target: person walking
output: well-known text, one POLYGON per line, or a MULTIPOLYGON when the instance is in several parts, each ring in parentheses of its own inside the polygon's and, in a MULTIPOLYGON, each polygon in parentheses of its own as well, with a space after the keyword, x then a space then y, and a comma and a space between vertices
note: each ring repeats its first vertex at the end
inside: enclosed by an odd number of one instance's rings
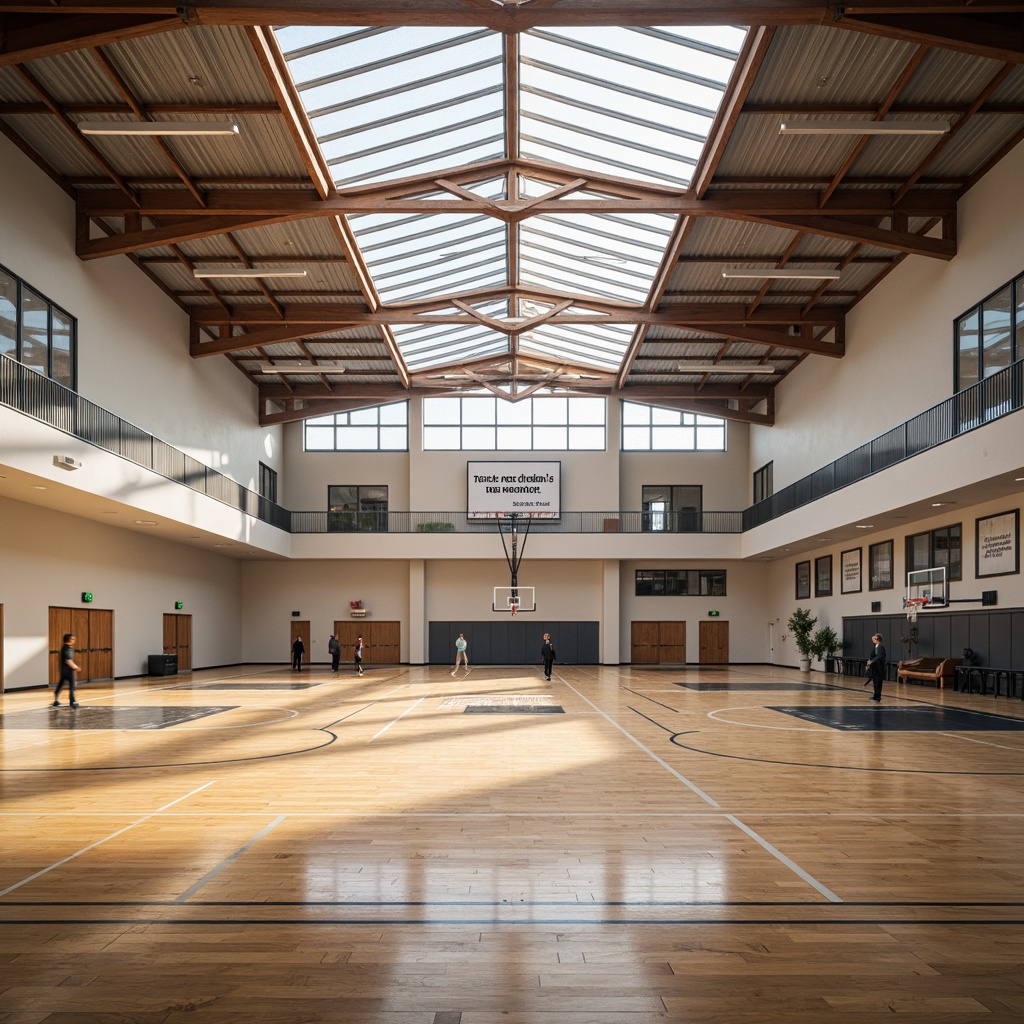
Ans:
POLYGON ((68 685, 69 697, 69 706, 74 709, 79 706, 75 698, 76 674, 80 669, 74 659, 74 648, 76 641, 75 634, 64 634, 59 658, 60 662, 60 675, 51 707, 60 707, 59 696, 64 686, 68 685))
POLYGON ((866 662, 866 666, 869 673, 869 680, 873 686, 873 695, 867 699, 880 703, 883 682, 886 672, 886 651, 883 644, 883 637, 879 634, 874 634, 871 639, 873 646, 866 662))
POLYGON ((362 664, 363 656, 363 639, 360 634, 354 646, 354 664, 358 675, 363 675, 363 670, 362 664))
POLYGON ((303 641, 301 637, 296 636, 292 646, 292 669, 295 671, 301 671, 302 665, 302 661, 305 650, 303 641))
POLYGON ((328 643, 328 649, 331 659, 331 667, 333 675, 338 675, 340 663, 341 646, 336 633, 332 633, 328 643))
POLYGON ((556 653, 549 633, 544 633, 541 649, 541 655, 544 665, 544 671, 546 680, 550 681, 553 663, 555 659, 556 653))
POLYGON ((455 675, 461 662, 467 670, 469 669, 467 652, 468 644, 463 633, 460 633, 455 643, 456 651, 455 665, 451 674, 455 675))

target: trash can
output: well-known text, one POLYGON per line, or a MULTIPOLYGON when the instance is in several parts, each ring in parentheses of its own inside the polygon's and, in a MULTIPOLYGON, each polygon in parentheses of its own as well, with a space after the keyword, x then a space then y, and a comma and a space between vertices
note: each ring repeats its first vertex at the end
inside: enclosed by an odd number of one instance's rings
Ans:
POLYGON ((175 654, 158 654, 148 656, 148 667, 150 676, 166 676, 173 675, 178 673, 178 656, 175 654))

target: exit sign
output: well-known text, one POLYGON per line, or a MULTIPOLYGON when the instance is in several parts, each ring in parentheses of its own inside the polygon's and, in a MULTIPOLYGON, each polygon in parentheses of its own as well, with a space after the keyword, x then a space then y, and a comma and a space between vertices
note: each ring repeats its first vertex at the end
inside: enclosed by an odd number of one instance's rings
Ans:
POLYGON ((176 601, 174 604, 175 610, 179 610, 183 609, 184 606, 182 601, 176 601))
POLYGON ((721 613, 717 610, 711 610, 707 613, 709 617, 718 617, 721 613))
POLYGON ((81 601, 84 603, 91 603, 93 600, 93 592, 82 592, 81 597, 81 601))

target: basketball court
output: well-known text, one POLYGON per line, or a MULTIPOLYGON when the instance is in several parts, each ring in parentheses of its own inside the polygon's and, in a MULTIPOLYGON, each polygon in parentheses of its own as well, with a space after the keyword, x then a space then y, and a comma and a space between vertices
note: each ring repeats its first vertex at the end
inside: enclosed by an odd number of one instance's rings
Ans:
POLYGON ((445 666, 370 668, 361 679, 314 670, 299 688, 284 669, 194 673, 187 679, 82 686, 79 710, 46 708, 43 691, 6 695, 2 722, 5 860, 0 868, 1 1019, 26 1022, 171 1021, 192 1010, 196 1021, 491 1022, 826 1019, 867 1020, 882 1012, 915 1012, 922 1019, 1016 1021, 1023 1007, 1019 840, 1024 812, 1024 702, 886 683, 882 707, 867 706, 860 679, 760 666, 680 671, 557 665, 550 684, 538 665, 477 667, 468 679, 453 679, 445 666))

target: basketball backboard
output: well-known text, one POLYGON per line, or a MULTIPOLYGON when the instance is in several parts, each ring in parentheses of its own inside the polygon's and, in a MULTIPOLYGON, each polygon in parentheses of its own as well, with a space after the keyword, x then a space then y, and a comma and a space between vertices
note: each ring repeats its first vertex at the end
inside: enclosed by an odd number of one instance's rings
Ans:
POLYGON ((493 588, 494 592, 492 606, 492 611, 515 615, 520 612, 536 612, 535 588, 526 586, 500 586, 493 588))
POLYGON ((919 611, 947 607, 949 603, 947 585, 947 571, 945 566, 907 571, 907 587, 904 603, 905 609, 911 601, 918 604, 919 611))

